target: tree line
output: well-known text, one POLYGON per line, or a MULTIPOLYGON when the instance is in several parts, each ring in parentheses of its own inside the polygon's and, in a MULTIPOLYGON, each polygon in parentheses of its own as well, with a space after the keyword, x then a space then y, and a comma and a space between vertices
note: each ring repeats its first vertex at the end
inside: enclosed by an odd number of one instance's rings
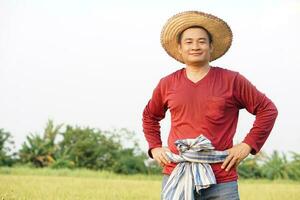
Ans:
MULTIPOLYGON (((49 120, 42 134, 29 134, 18 152, 14 151, 12 138, 11 134, 3 129, 0 129, 0 166, 14 166, 23 165, 33 167, 48 167, 56 169, 61 168, 86 168, 94 170, 103 170, 112 171, 116 173, 129 174, 143 173, 146 174, 160 174, 162 169, 154 162, 147 160, 148 156, 141 150, 135 133, 126 129, 117 129, 110 131, 102 131, 98 129, 59 124, 54 126, 53 120, 49 120)), ((239 176, 243 178, 250 178, 254 179, 261 178, 274 180, 275 179, 285 179, 300 180, 300 154, 291 151, 288 155, 274 150, 272 154, 268 155, 262 152, 254 156, 250 156, 241 163, 238 168, 239 176)))

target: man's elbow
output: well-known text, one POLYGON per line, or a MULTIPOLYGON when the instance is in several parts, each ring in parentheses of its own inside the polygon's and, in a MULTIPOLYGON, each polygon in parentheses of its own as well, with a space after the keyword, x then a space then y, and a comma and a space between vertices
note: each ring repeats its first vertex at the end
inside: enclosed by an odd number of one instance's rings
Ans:
POLYGON ((269 106, 269 109, 268 109, 273 117, 275 121, 276 117, 277 119, 278 114, 278 110, 276 106, 272 101, 269 106))

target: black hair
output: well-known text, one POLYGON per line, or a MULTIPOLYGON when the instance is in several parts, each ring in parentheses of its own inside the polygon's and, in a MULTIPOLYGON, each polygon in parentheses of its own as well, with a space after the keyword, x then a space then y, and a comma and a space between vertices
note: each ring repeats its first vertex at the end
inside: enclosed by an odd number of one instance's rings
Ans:
POLYGON ((180 44, 181 42, 183 32, 187 30, 187 29, 194 28, 198 28, 202 29, 206 32, 208 36, 209 43, 210 45, 213 41, 212 35, 211 34, 208 30, 201 26, 195 25, 196 26, 192 26, 185 29, 179 33, 177 39, 177 43, 180 44))

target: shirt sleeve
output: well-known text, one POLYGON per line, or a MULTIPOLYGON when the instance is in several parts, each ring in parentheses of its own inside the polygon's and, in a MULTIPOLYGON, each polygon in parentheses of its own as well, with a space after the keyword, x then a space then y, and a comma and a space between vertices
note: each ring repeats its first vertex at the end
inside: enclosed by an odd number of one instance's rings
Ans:
POLYGON ((151 152, 152 149, 157 147, 161 147, 162 145, 160 130, 160 122, 165 116, 166 110, 167 112, 167 106, 165 102, 164 104, 164 93, 163 80, 162 78, 154 90, 151 98, 144 109, 143 114, 143 130, 144 134, 149 146, 148 153, 148 155, 152 158, 153 158, 151 152))
POLYGON ((235 81, 234 90, 234 97, 238 106, 240 110, 244 108, 249 112, 256 116, 254 123, 250 131, 246 136, 243 141, 245 143, 251 146, 252 150, 251 149, 251 154, 255 154, 259 152, 269 135, 273 127, 278 114, 277 108, 274 104, 266 95, 262 93, 243 76, 241 74, 237 74, 235 81))

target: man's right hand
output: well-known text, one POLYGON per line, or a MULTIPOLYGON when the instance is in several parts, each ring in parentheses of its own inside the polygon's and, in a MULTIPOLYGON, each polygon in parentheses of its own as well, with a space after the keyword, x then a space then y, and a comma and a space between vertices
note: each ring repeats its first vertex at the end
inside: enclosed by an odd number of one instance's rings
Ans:
POLYGON ((165 147, 158 147, 151 150, 151 151, 153 159, 155 159, 158 164, 163 167, 167 164, 171 163, 171 162, 168 158, 166 154, 167 150, 168 151, 170 152, 169 148, 165 147))

